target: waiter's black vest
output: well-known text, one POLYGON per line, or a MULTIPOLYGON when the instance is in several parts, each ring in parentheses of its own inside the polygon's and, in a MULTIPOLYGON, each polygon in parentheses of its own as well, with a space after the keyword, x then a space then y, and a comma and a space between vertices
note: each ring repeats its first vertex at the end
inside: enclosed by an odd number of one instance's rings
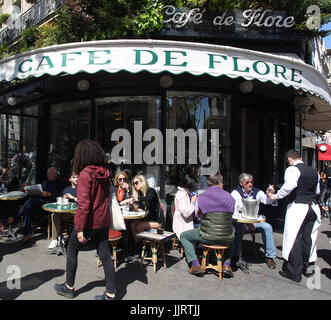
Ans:
POLYGON ((316 171, 304 163, 300 163, 296 165, 300 172, 300 176, 297 183, 297 188, 291 192, 290 197, 296 203, 307 204, 311 204, 312 202, 317 203, 316 196, 317 196, 315 190, 316 190, 316 186, 318 182, 318 175, 316 171))

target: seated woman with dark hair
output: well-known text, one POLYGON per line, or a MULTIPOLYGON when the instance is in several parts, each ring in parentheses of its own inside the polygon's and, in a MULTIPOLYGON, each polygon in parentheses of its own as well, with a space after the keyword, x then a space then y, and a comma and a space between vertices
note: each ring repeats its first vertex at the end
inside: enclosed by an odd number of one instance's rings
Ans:
POLYGON ((183 232, 194 228, 193 215, 195 208, 195 204, 197 195, 194 195, 190 200, 190 194, 196 189, 197 182, 195 177, 187 174, 181 180, 178 187, 178 190, 175 197, 175 210, 173 218, 173 230, 176 234, 179 240, 182 233, 183 232))

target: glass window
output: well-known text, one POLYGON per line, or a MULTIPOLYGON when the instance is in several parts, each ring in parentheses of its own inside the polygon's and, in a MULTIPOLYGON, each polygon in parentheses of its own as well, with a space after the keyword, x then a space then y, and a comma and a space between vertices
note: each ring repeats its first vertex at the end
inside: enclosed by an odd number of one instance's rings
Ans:
MULTIPOLYGON (((174 149, 174 155, 176 160, 174 164, 168 164, 166 168, 166 180, 165 193, 167 199, 167 194, 173 196, 177 189, 179 182, 179 178, 181 174, 191 173, 197 177, 199 181, 197 189, 207 189, 206 176, 200 175, 202 166, 208 167, 212 164, 207 161, 203 162, 198 150, 207 142, 207 151, 205 156, 211 157, 211 129, 218 129, 218 136, 219 140, 217 161, 216 166, 224 178, 225 189, 230 188, 230 101, 231 97, 227 95, 199 92, 167 91, 166 120, 166 125, 167 129, 182 129, 186 131, 189 129, 194 129, 196 140, 196 148, 195 152, 197 161, 189 160, 189 153, 195 144, 191 144, 190 140, 186 138, 183 146, 176 151, 176 146, 174 149), (179 164, 178 160, 180 155, 185 152, 185 160, 184 164, 179 164), (200 129, 207 129, 207 140, 202 137, 200 129)), ((181 143, 176 138, 175 145, 181 143)))
MULTIPOLYGON (((152 141, 142 141, 142 137, 148 129, 160 129, 161 116, 160 107, 160 98, 151 96, 134 96, 130 97, 108 97, 95 99, 97 113, 96 124, 96 139, 105 151, 110 170, 113 178, 117 170, 127 169, 131 179, 138 172, 143 173, 148 179, 149 185, 159 191, 160 185, 160 165, 156 164, 146 164, 143 157, 141 162, 136 156, 142 156, 146 146, 152 143, 152 141), (130 154, 125 154, 125 150, 120 153, 120 157, 127 158, 127 161, 124 160, 121 165, 115 165, 111 160, 111 154, 114 147, 123 140, 120 138, 116 141, 111 141, 112 132, 117 129, 125 129, 129 135, 131 143, 130 154), (140 151, 135 154, 134 150, 141 141, 140 151), (141 124, 141 129, 137 129, 141 124)), ((155 157, 155 152, 151 154, 155 157)))
MULTIPOLYGON (((37 148, 38 119, 34 117, 26 117, 15 115, 1 115, 2 132, 1 135, 1 153, 2 159, 7 159, 8 163, 8 166, 12 172, 15 178, 12 184, 13 189, 17 188, 21 183, 36 184, 36 165, 35 163, 37 148)), ((28 113, 30 108, 26 108, 28 113)))
POLYGON ((50 136, 48 161, 49 161, 48 165, 54 164, 57 167, 62 175, 66 176, 68 173, 72 164, 71 161, 73 159, 74 151, 76 144, 83 139, 90 138, 91 122, 91 100, 83 100, 81 101, 73 101, 52 105, 50 111, 50 136))

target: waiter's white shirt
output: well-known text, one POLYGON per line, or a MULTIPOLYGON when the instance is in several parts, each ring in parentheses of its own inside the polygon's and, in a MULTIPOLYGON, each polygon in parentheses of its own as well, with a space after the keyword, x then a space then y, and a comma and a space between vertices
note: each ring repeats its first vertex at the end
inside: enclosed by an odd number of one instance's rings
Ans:
MULTIPOLYGON (((281 199, 289 195, 297 186, 298 181, 300 177, 300 171, 296 166, 296 164, 302 163, 304 162, 300 160, 296 160, 293 165, 288 167, 285 172, 284 177, 284 183, 280 190, 276 193, 276 199, 281 199)), ((317 183, 315 192, 318 194, 320 193, 319 183, 317 183)), ((318 180, 319 182, 319 177, 318 180)))

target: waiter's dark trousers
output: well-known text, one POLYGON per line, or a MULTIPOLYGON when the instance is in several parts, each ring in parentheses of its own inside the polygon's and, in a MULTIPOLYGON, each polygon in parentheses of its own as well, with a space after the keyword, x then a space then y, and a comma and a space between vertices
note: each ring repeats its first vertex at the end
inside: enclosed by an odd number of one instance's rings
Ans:
POLYGON ((289 255, 289 259, 286 265, 287 270, 292 276, 296 278, 300 278, 303 271, 307 269, 309 265, 309 259, 312 243, 311 235, 314 223, 317 217, 310 205, 309 209, 303 222, 299 230, 293 246, 289 255))

